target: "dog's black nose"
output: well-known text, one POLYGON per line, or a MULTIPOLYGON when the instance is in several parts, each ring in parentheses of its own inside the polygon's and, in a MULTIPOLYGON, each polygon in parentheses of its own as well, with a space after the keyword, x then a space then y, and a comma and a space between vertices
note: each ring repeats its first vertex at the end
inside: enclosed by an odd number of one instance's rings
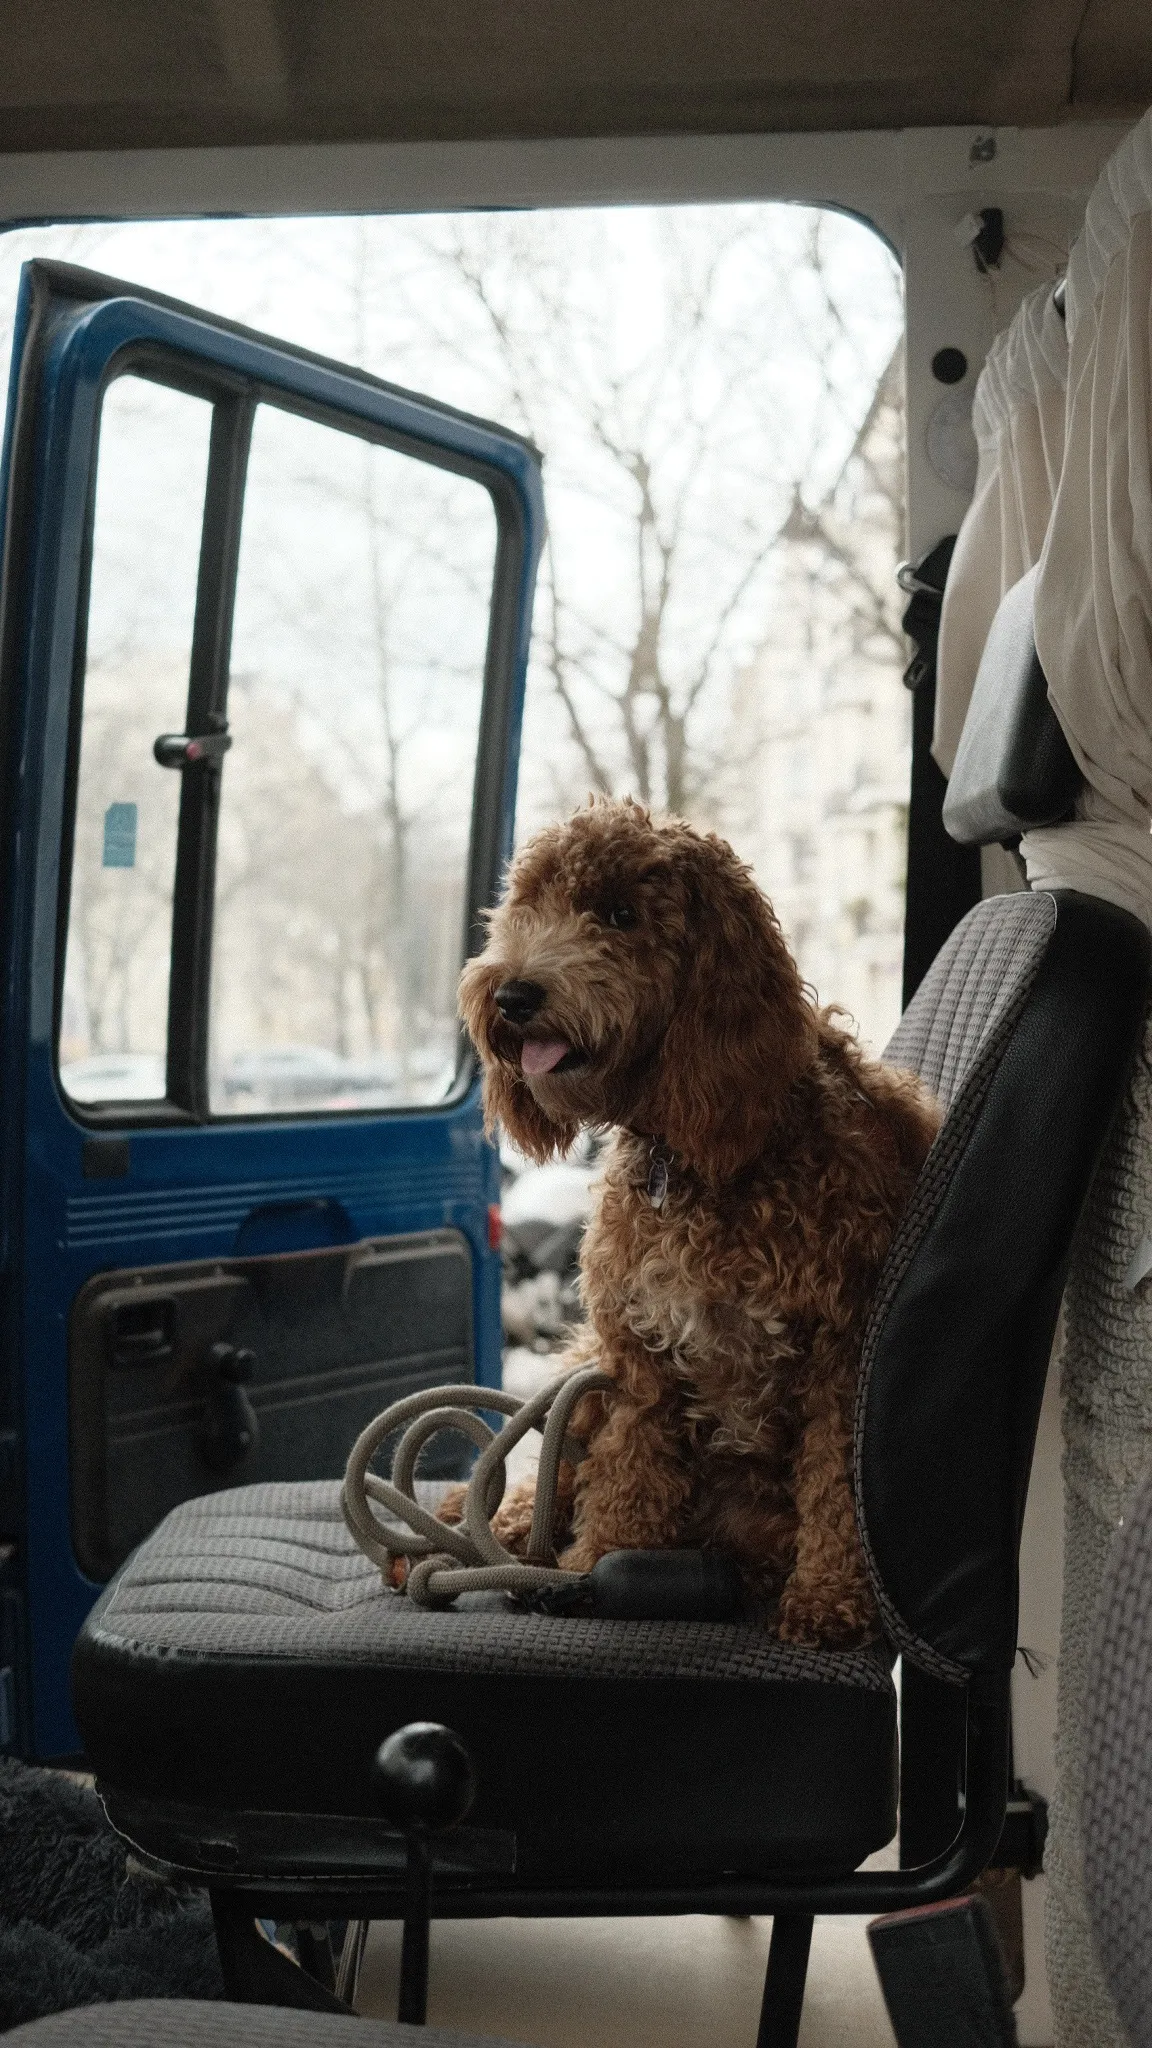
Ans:
POLYGON ((493 995, 496 1005, 505 1020, 517 1024, 525 1024, 535 1015, 545 1001, 546 991, 542 986, 534 982, 523 980, 511 980, 498 987, 493 995))

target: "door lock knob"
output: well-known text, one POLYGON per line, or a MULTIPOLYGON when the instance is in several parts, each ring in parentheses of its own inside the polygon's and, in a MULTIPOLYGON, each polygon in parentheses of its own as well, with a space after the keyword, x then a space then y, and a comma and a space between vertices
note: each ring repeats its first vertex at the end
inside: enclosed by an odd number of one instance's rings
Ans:
POLYGON ((226 1342, 218 1342, 209 1347, 208 1362, 223 1381, 236 1385, 246 1385, 251 1382, 256 1364, 256 1353, 250 1349, 238 1347, 226 1342))

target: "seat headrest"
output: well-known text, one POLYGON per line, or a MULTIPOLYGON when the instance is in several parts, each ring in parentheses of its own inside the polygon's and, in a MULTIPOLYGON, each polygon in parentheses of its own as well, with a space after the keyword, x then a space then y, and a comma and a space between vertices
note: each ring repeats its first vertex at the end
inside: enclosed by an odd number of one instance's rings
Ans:
POLYGON ((1036 650, 1033 628, 1033 604, 1038 566, 1007 591, 995 614, 982 655, 943 807, 943 822, 950 836, 963 845, 1014 844, 1022 833, 1039 826, 1055 824, 1071 816, 1083 777, 1048 699, 1047 682, 1036 650))

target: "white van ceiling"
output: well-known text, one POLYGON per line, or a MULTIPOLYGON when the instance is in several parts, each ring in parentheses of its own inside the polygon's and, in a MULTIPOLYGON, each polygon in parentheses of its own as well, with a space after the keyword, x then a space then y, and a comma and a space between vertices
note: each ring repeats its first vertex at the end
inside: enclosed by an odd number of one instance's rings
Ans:
POLYGON ((55 151, 273 142, 413 140, 773 132, 965 125, 1052 125, 1064 119, 1136 116, 1152 101, 1152 9, 1146 0, 812 0, 465 0, 154 0, 37 0, 0 0, 0 152, 55 151))

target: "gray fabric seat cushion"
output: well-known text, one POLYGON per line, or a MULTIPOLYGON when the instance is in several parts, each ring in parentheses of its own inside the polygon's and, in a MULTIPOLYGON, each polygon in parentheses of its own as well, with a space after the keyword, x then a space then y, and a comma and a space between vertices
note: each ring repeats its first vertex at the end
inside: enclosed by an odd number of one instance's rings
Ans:
POLYGON ((612 1622, 524 1614, 503 1599, 432 1614, 387 1591, 344 1529, 336 1481, 237 1488, 177 1508, 112 1581, 83 1629, 74 1660, 74 1698, 82 1732, 112 1819, 141 1847, 187 1870, 268 1869, 269 1815, 310 1815, 300 1840, 302 1868, 363 1869, 382 1830, 373 1813, 370 1766, 378 1742, 409 1719, 434 1719, 456 1728, 474 1752, 481 1790, 469 1827, 515 1838, 515 1869, 500 1880, 513 1888, 647 1874, 660 1877, 781 1867, 850 1868, 893 1834, 895 1702, 888 1657, 880 1647, 842 1653, 795 1649, 753 1623, 612 1622))
POLYGON ((750 1624, 555 1618, 520 1611, 506 1595, 468 1595, 450 1611, 430 1612, 383 1588, 378 1570, 356 1547, 343 1522, 337 1481, 255 1485, 199 1498, 176 1508, 131 1558, 98 1604, 85 1633, 106 1646, 159 1654, 293 1660, 300 1658, 460 1675, 704 1679, 715 1682, 799 1680, 885 1693, 891 1688, 889 1661, 879 1646, 841 1653, 797 1648, 750 1624))
POLYGON ((384 2023, 268 2007, 175 2000, 144 2000, 75 2009, 10 2031, 5 2041, 31 2048, 358 2048, 461 2048, 518 2048, 514 2043, 436 2028, 384 2023))

